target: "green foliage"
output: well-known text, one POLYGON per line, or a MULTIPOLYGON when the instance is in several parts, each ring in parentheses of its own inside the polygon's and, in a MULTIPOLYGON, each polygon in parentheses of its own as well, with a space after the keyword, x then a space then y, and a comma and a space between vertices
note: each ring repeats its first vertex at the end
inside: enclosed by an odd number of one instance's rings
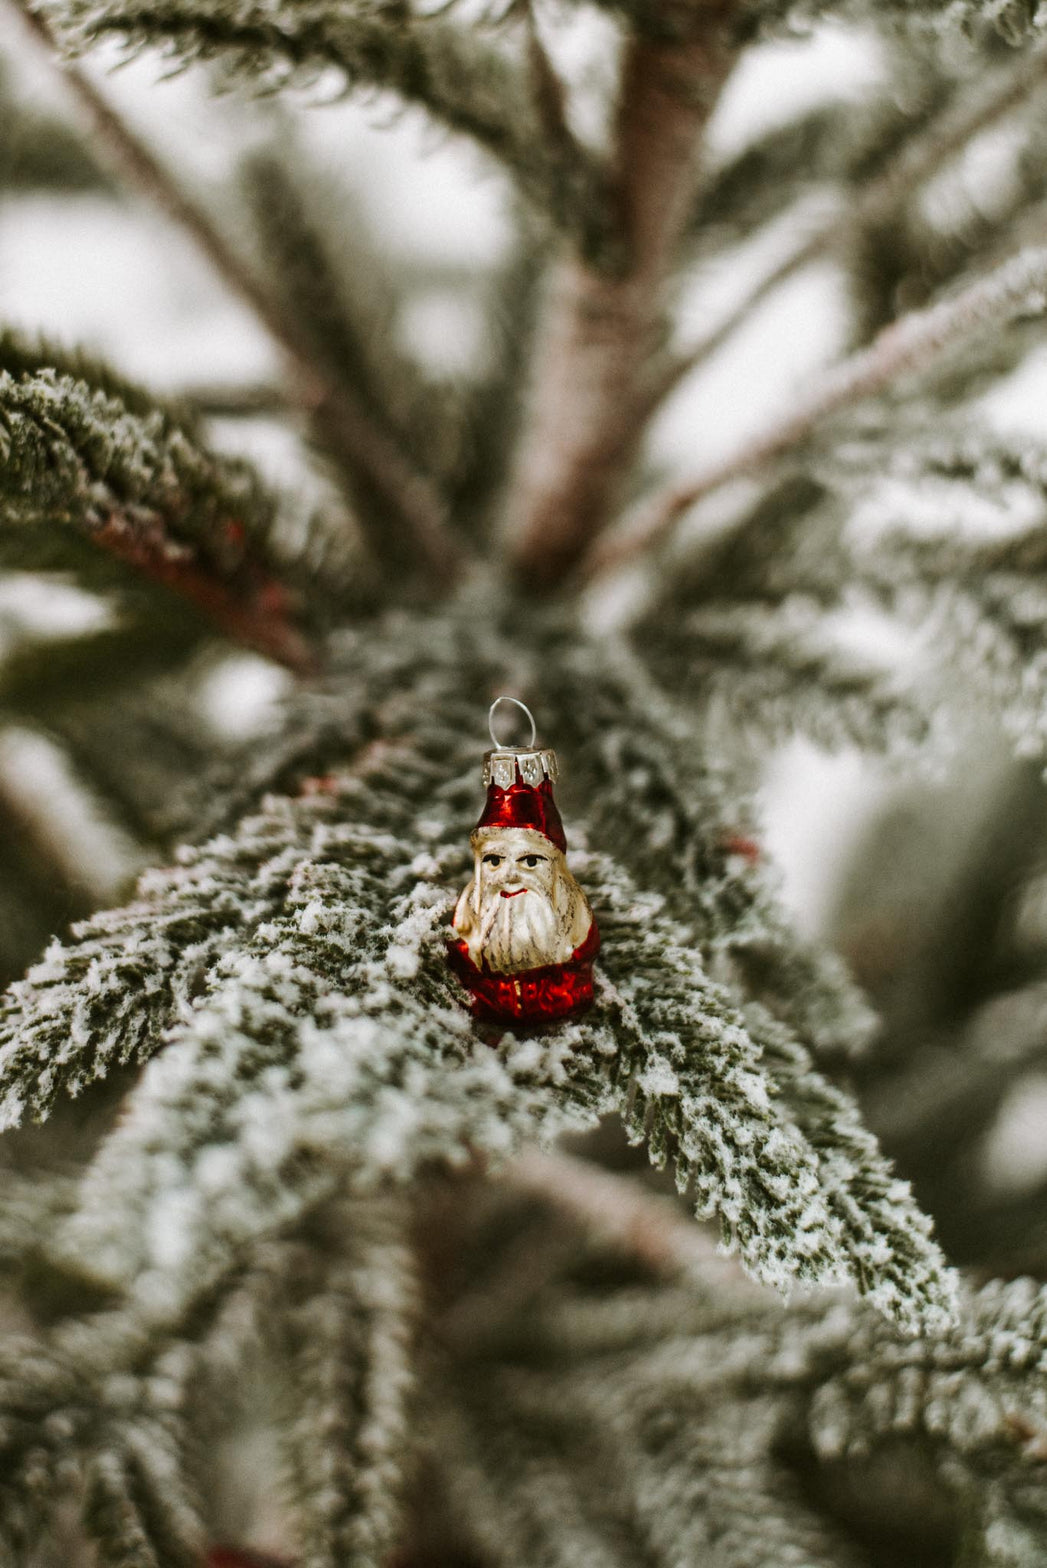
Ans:
MULTIPOLYGON (((852 1278, 905 1326, 949 1319, 952 1285, 923 1223, 849 1115, 847 1100, 820 1080, 801 1044, 786 1032, 775 1039, 786 1082, 778 1084, 730 994, 709 980, 678 930, 609 858, 592 859, 589 871, 609 988, 592 1015, 549 1038, 510 1040, 478 1057, 443 956, 448 905, 469 870, 465 847, 475 803, 465 772, 470 748, 460 692, 460 670, 490 668, 499 658, 453 627, 399 626, 400 657, 349 644, 338 690, 361 694, 340 748, 322 761, 330 792, 277 801, 141 888, 142 902, 83 927, 73 948, 56 948, 11 996, 0 1080, 6 1125, 46 1113, 62 1091, 79 1092, 115 1064, 144 1059, 163 1046, 87 1176, 69 1242, 95 1268, 169 1305, 210 1284, 228 1251, 329 1193, 339 1177, 365 1189, 382 1177, 410 1182, 432 1159, 504 1158, 526 1134, 545 1137, 618 1107, 658 1164, 669 1163, 702 1215, 713 1214, 754 1273, 785 1288, 789 1281, 852 1278), (174 1169, 182 1170, 177 1239, 168 1214, 174 1169), (396 691, 396 731, 385 740, 379 714, 396 691), (362 730, 376 738, 354 761, 351 737, 362 730)), ((708 878, 701 889, 713 932, 723 917, 724 893, 708 878)), ((593 845, 615 839, 594 820, 593 845)))
POLYGON ((470 138, 508 168, 524 189, 566 229, 582 233, 588 246, 599 247, 605 228, 602 174, 577 143, 551 145, 543 134, 540 106, 517 38, 499 43, 443 15, 424 16, 403 5, 349 8, 324 0, 273 6, 242 6, 234 13, 214 0, 165 0, 155 5, 86 2, 54 8, 63 24, 74 23, 73 35, 81 44, 115 36, 133 48, 159 47, 179 62, 214 61, 228 83, 245 83, 256 91, 316 83, 327 71, 347 88, 391 91, 409 105, 420 105, 438 122, 470 138))
POLYGON ((551 1212, 490 1194, 471 1220, 457 1295, 447 1313, 454 1337, 443 1336, 431 1419, 456 1506, 486 1558, 496 1564, 574 1564, 596 1554, 608 1563, 698 1561, 722 1568, 864 1565, 861 1523, 876 1520, 883 1560, 913 1561, 919 1548, 979 1564, 1038 1562, 1044 1539, 1029 1496, 1042 1482, 1043 1455, 1031 1452, 1043 1422, 1043 1292, 1027 1281, 986 1289, 965 1306, 961 1329, 942 1340, 897 1342, 872 1316, 807 1302, 782 1314, 706 1259, 706 1283, 682 1282, 652 1291, 652 1276, 608 1242, 550 1230, 551 1212), (546 1268, 540 1275, 521 1267, 541 1233, 546 1268), (1011 1558, 996 1555, 1004 1532, 1015 1542, 1011 1558))
MULTIPOLYGON (((93 1553, 101 1568, 186 1568, 245 1527, 225 1512, 221 1458, 260 1430, 277 1457, 261 1479, 285 1549, 307 1568, 584 1568, 927 1568, 1036 1568, 1047 1549, 1043 1288, 1029 1280, 959 1288, 933 1232, 980 1275, 1045 1269, 1041 1176, 1009 1196, 988 1175, 1000 1112, 1042 1067, 1046 940, 1022 949, 1013 900, 1043 898, 1044 795, 1032 771, 999 797, 988 849, 956 869, 972 818, 920 802, 894 856, 876 839, 839 929, 882 1021, 835 954, 799 935, 767 861, 757 795, 767 751, 785 737, 941 764, 941 736, 961 746, 975 706, 1042 760, 1045 700, 1044 457, 1034 441, 989 432, 975 399, 1033 348, 1044 299, 1042 81, 1030 5, 752 3, 726 8, 613 0, 604 57, 559 81, 560 18, 516 4, 498 21, 395 3, 55 0, 41 12, 75 51, 106 40, 210 68, 224 87, 386 93, 481 147, 505 173, 516 239, 488 276, 454 279, 487 313, 483 357, 453 385, 429 375, 401 341, 407 282, 342 193, 357 183, 308 166, 289 105, 234 173, 229 205, 192 206, 172 172, 110 113, 105 134, 273 335, 289 363, 279 388, 229 390, 245 433, 260 407, 342 491, 314 517, 214 448, 199 403, 133 386, 94 355, 0 337, 0 564, 75 580, 106 598, 111 618, 82 634, 13 633, 0 648, 0 727, 37 725, 135 864, 155 862, 124 906, 106 910, 61 864, 56 802, 34 831, 0 838, 1 959, 13 972, 50 944, 0 1010, 0 1545, 13 1566, 93 1553), (738 256, 774 222, 797 243, 749 295, 750 309, 802 266, 832 260, 866 375, 833 369, 782 436, 742 452, 740 484, 648 566, 628 609, 558 579, 545 605, 526 595, 595 493, 591 546, 624 495, 657 501, 643 437, 677 375, 673 312, 695 266, 738 256), (559 755, 572 858, 603 935, 593 1008, 556 1026, 502 1029, 477 1023, 445 961, 451 909, 469 873, 483 707, 500 690, 526 697, 559 755), (699 134, 749 44, 826 18, 882 30, 884 77, 859 103, 809 107, 714 168, 700 167, 699 134), (230 639, 304 675, 242 746, 214 732, 201 697, 230 639), (899 658, 857 659, 847 644, 856 608, 906 637, 899 658), (559 501, 537 531, 527 500, 563 468, 559 501), (811 235, 802 202, 831 193, 839 214, 811 235), (998 162, 991 190, 968 155, 987 131, 998 162), (603 129, 581 100, 604 81, 603 129)), ((93 179, 49 120, 5 109, 31 188, 93 179)), ((698 373, 730 320, 691 355, 698 373)))
MULTIPOLYGON (((431 478, 450 468, 455 448, 454 392, 450 387, 427 379, 411 356, 395 349, 397 310, 401 302, 384 265, 362 231, 362 217, 348 213, 337 222, 339 195, 314 180, 283 148, 257 154, 245 162, 241 175, 269 277, 274 278, 285 314, 294 321, 313 361, 343 394, 364 405, 381 433, 422 473, 431 478)), ((342 473, 352 503, 358 510, 377 513, 376 527, 381 528, 382 496, 346 452, 342 473)))
POLYGON ((57 116, 36 111, 15 94, 11 71, 0 61, 0 190, 14 195, 39 191, 82 192, 111 191, 111 187, 78 134, 57 116))
POLYGON ((925 127, 949 95, 949 83, 936 76, 914 72, 904 110, 897 100, 873 98, 856 109, 851 103, 821 106, 751 143, 709 176, 699 196, 692 222, 692 237, 699 246, 715 248, 729 242, 743 242, 756 228, 782 215, 800 197, 819 187, 863 187, 874 181, 925 127))
POLYGON ((4 459, 0 511, 5 565, 19 570, 65 568, 74 562, 88 584, 105 589, 127 582, 127 567, 203 606, 244 641, 300 667, 308 662, 308 647, 291 621, 291 604, 267 562, 276 521, 276 502, 244 465, 211 454, 159 407, 145 413, 127 402, 78 378, 50 370, 19 370, 0 372, 0 450, 4 459))
POLYGON ((303 1530, 301 1561, 315 1568, 347 1562, 382 1563, 400 1539, 405 1456, 409 1450, 419 1294, 415 1254, 406 1241, 403 1204, 378 1202, 367 1208, 336 1208, 313 1233, 313 1247, 302 1255, 302 1272, 287 1282, 287 1297, 270 1315, 277 1359, 285 1366, 292 1419, 287 1442, 293 1492, 299 1498, 303 1530), (342 1226, 350 1227, 353 1239, 348 1250, 340 1234, 342 1226))

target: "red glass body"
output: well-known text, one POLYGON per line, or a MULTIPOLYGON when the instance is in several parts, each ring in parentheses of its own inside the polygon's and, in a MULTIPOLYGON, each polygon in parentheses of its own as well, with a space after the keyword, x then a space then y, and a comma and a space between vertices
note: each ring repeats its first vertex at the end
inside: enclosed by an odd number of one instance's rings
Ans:
POLYGON ((482 1020, 504 1022, 550 1022, 576 1013, 587 1007, 593 999, 592 965, 600 944, 595 918, 585 939, 566 963, 539 967, 512 974, 495 973, 474 963, 463 940, 449 943, 449 960, 456 975, 473 997, 473 1015, 482 1020))

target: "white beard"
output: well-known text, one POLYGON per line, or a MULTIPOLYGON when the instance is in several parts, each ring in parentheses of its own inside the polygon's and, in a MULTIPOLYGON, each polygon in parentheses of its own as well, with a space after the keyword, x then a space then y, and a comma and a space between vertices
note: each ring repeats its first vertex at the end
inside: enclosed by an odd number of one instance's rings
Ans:
POLYGON ((573 950, 560 918, 550 902, 539 892, 527 890, 511 898, 504 898, 497 892, 481 906, 478 943, 490 969, 497 973, 511 973, 555 963, 562 963, 569 959, 573 950))
POLYGON ((474 876, 459 898, 453 920, 454 929, 465 940, 472 962, 495 973, 511 973, 568 962, 589 933, 593 917, 587 898, 569 870, 561 854, 535 835, 517 833, 515 845, 507 832, 498 843, 507 850, 539 849, 544 860, 553 859, 552 876, 545 886, 535 886, 536 872, 523 870, 519 880, 531 883, 507 898, 503 897, 500 877, 489 883, 483 873, 482 855, 491 837, 476 845, 477 861, 474 876))

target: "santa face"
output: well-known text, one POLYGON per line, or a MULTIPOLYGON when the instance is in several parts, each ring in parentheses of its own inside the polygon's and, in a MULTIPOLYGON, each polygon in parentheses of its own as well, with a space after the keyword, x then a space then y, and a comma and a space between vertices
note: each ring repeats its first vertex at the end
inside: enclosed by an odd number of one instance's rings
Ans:
POLYGON ((482 828, 473 834, 474 876, 458 901, 453 926, 466 941, 473 961, 497 973, 518 973, 529 969, 568 961, 587 934, 593 917, 587 899, 568 869, 564 855, 550 840, 536 830, 515 828, 482 828))

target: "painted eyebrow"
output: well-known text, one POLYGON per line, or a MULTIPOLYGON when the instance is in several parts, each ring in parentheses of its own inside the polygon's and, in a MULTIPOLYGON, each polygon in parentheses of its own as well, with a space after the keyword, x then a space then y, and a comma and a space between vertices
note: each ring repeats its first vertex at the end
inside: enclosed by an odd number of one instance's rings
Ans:
POLYGON ((548 859, 548 857, 536 853, 536 852, 529 851, 516 857, 518 862, 524 860, 531 858, 544 861, 548 859))

